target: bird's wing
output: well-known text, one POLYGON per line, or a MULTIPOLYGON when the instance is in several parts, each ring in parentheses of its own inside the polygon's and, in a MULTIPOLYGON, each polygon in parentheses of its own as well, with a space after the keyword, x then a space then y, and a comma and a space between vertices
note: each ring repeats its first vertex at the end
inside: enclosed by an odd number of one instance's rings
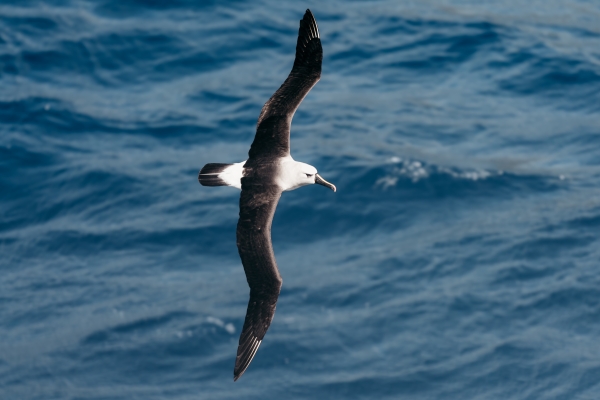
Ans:
POLYGON ((282 282, 277 266, 271 242, 271 224, 281 192, 278 186, 253 183, 252 177, 243 177, 242 182, 242 191, 240 199, 240 216, 237 228, 237 245, 250 289, 250 297, 246 315, 239 343, 234 371, 234 380, 238 379, 246 370, 253 358, 273 318, 282 282))
POLYGON ((257 131, 249 153, 249 158, 262 157, 283 157, 289 155, 290 147, 289 142, 291 121, 296 110, 304 98, 311 89, 320 79, 323 53, 316 20, 310 10, 307 10, 300 24, 296 50, 296 55, 293 67, 287 79, 265 104, 262 109, 257 124, 257 131))

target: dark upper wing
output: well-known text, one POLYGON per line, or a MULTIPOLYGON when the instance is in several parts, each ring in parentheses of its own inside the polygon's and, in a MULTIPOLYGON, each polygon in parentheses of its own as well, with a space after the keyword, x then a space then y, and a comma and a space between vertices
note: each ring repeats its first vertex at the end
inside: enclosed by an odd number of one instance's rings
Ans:
POLYGON ((274 213, 281 194, 280 189, 276 186, 253 181, 253 177, 244 177, 242 181, 242 191, 240 201, 240 217, 237 228, 237 245, 250 289, 250 297, 245 320, 239 342, 234 372, 234 380, 238 379, 245 371, 252 360, 273 318, 282 282, 277 266, 271 242, 271 225, 274 213))
POLYGON ((310 10, 307 10, 300 24, 296 50, 296 56, 293 67, 288 77, 282 85, 263 106, 257 124, 257 132, 249 152, 249 157, 281 157, 289 154, 289 146, 290 127, 293 116, 301 102, 310 90, 320 79, 323 54, 316 21, 310 10))

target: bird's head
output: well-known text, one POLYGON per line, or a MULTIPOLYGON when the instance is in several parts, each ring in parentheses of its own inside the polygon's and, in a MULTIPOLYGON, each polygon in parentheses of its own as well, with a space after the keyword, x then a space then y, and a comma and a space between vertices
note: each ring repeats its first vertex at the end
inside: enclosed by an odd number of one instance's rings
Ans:
POLYGON ((311 165, 299 162, 296 162, 296 180, 297 184, 294 188, 312 184, 318 184, 326 187, 336 192, 336 186, 322 178, 317 172, 317 169, 311 165))

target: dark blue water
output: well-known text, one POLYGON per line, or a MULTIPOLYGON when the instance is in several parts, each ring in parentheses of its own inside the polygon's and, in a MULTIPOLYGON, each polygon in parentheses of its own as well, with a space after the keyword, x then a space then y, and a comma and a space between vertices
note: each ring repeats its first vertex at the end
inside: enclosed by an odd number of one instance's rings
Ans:
POLYGON ((240 1, 64 0, 0 2, 0 399, 599 399, 600 387, 600 3, 563 0, 314 2, 240 1), (309 6, 317 17, 324 47, 323 76, 294 117, 291 148, 296 159, 315 165, 323 176, 338 186, 337 194, 315 185, 283 194, 273 225, 273 242, 284 283, 275 318, 253 363, 238 383, 231 381, 237 343, 246 309, 248 289, 235 244, 239 191, 199 186, 196 172, 207 162, 236 162, 245 160, 261 106, 286 78, 293 62, 298 21, 309 6))

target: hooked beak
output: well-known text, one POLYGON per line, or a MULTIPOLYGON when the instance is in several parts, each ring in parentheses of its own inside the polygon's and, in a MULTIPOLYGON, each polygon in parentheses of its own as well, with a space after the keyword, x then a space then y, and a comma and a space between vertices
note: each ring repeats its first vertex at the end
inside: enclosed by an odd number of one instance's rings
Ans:
POLYGON ((318 184, 326 187, 336 192, 336 186, 330 183, 325 180, 317 173, 315 176, 315 184, 318 184))

